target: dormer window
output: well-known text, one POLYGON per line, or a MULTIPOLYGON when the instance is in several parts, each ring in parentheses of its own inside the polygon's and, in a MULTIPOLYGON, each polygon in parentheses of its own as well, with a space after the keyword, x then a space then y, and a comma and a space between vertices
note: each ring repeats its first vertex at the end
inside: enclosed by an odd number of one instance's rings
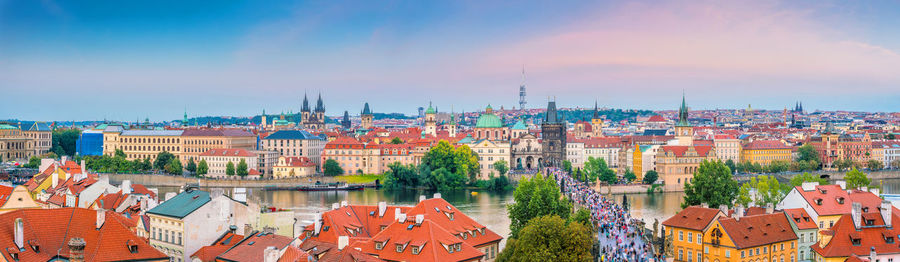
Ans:
POLYGON ((844 202, 844 198, 842 197, 838 197, 837 200, 838 204, 843 204, 844 202))
POLYGON ((870 219, 866 219, 865 222, 866 226, 873 226, 875 221, 870 219))
POLYGON ((395 245, 396 247, 396 252, 401 253, 402 253, 404 248, 402 244, 397 244, 395 245))
POLYGON ((822 205, 823 202, 822 199, 818 198, 816 200, 815 198, 815 203, 818 205, 822 205))
POLYGON ((462 232, 464 233, 461 233, 462 238, 465 240, 467 239, 468 235, 466 232, 462 232))
POLYGON ((893 244, 894 242, 894 237, 889 236, 885 238, 885 242, 888 244, 893 244))
POLYGON ((414 246, 413 246, 411 250, 412 252, 412 254, 416 255, 420 253, 420 247, 414 246))
POLYGON ((384 246, 384 242, 375 242, 375 249, 378 250, 382 250, 384 246))

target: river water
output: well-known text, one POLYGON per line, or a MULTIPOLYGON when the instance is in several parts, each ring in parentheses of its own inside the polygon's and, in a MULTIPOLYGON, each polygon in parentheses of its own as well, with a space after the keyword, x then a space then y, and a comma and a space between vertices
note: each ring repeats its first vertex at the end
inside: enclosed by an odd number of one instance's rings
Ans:
MULTIPOLYGON (((379 202, 384 201, 391 205, 415 205, 420 195, 425 195, 429 198, 433 197, 433 192, 421 190, 383 190, 367 189, 359 191, 329 191, 315 192, 293 191, 270 191, 258 189, 248 189, 248 194, 251 199, 256 199, 265 204, 276 207, 294 210, 302 224, 311 224, 315 213, 330 210, 333 203, 339 203, 345 200, 350 204, 375 205, 379 202)), ((495 192, 476 190, 460 190, 442 193, 442 197, 467 215, 504 237, 509 237, 509 222, 506 206, 514 201, 512 191, 504 192, 495 192)), ((659 223, 681 210, 680 206, 684 195, 682 192, 667 192, 669 193, 646 194, 612 195, 616 202, 622 203, 623 197, 627 199, 633 217, 644 220, 648 226, 654 224, 654 219, 658 219, 659 223)), ((900 179, 875 180, 872 184, 881 185, 885 194, 900 194, 900 179)), ((164 196, 168 192, 178 192, 178 187, 159 187, 159 196, 164 196)), ((900 199, 887 199, 895 201, 895 205, 900 203, 900 199)))

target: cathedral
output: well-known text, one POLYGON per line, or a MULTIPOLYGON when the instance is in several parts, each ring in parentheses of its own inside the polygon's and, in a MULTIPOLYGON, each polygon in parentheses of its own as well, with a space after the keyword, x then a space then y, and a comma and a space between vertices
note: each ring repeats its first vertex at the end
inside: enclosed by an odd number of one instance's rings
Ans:
POLYGON ((321 95, 319 94, 314 112, 310 110, 308 99, 306 95, 304 95, 301 111, 301 117, 299 125, 306 129, 319 130, 325 130, 325 110, 321 95))

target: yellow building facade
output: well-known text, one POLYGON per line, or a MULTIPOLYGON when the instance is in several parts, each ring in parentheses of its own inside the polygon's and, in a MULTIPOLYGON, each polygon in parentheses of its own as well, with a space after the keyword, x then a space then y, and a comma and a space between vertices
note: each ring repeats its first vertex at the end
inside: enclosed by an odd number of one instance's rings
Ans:
POLYGON ((770 164, 774 161, 788 162, 792 160, 792 148, 779 141, 754 141, 750 143, 742 145, 741 150, 741 162, 759 163, 760 165, 765 166, 770 164))

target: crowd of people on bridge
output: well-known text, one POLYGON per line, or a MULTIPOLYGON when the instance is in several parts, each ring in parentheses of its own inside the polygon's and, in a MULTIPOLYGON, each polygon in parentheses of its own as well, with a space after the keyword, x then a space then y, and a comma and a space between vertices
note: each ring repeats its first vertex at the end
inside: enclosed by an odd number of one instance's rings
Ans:
POLYGON ((573 178, 566 171, 559 169, 550 169, 549 171, 555 178, 563 194, 576 204, 589 210, 594 225, 598 230, 598 242, 600 246, 600 260, 605 262, 636 261, 646 262, 655 261, 665 261, 661 255, 655 255, 651 246, 642 237, 644 229, 638 225, 638 220, 632 218, 627 210, 610 199, 604 197, 588 185, 573 178))

